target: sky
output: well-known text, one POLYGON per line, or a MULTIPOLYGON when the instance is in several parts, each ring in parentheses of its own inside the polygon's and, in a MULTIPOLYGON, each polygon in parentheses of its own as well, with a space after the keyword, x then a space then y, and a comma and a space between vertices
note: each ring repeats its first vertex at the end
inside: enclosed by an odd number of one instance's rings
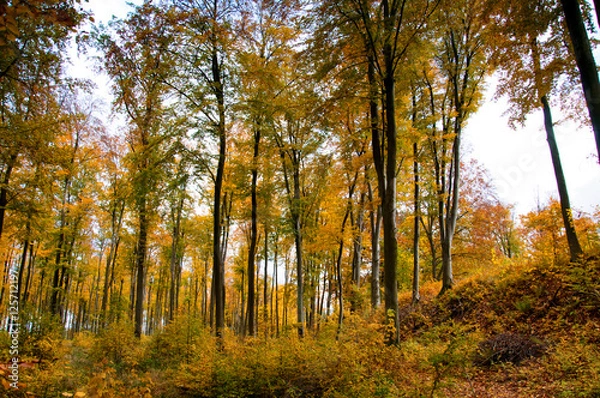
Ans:
MULTIPOLYGON (((538 111, 529 115, 524 127, 513 130, 508 126, 508 118, 504 113, 508 106, 505 99, 494 100, 494 87, 490 82, 486 91, 484 103, 476 113, 470 117, 464 132, 463 143, 466 158, 474 158, 487 169, 495 187, 498 198, 505 203, 514 205, 516 214, 524 214, 548 202, 550 197, 558 198, 557 187, 545 134, 542 111, 538 111)), ((576 216, 582 212, 590 214, 600 209, 600 170, 595 149, 595 143, 591 127, 582 127, 566 122, 555 125, 555 131, 572 207, 576 216)), ((83 7, 93 12, 96 23, 107 23, 113 15, 123 19, 131 9, 130 2, 122 0, 89 0, 83 7)), ((110 104, 109 81, 106 76, 98 76, 92 72, 92 68, 85 55, 81 56, 72 49, 71 54, 73 65, 70 72, 79 77, 92 78, 98 86, 98 95, 105 98, 107 113, 110 104)), ((553 109, 555 121, 562 119, 557 111, 553 109)), ((132 2, 140 4, 142 0, 136 0, 132 2)))
MULTIPOLYGON (((550 197, 558 199, 558 190, 545 133, 542 110, 529 114, 524 127, 513 130, 508 126, 508 117, 504 113, 508 107, 506 99, 492 100, 495 88, 491 87, 486 92, 486 100, 479 110, 468 120, 464 140, 467 152, 485 166, 493 180, 498 196, 504 203, 513 204, 517 214, 523 214, 547 203, 550 197)), ((600 166, 597 160, 595 141, 591 127, 581 127, 572 122, 555 123, 555 132, 561 160, 570 197, 571 206, 576 216, 581 212, 593 213, 596 209, 600 210, 600 166)), ((558 109, 554 109, 552 114, 555 122, 561 119, 558 109)))

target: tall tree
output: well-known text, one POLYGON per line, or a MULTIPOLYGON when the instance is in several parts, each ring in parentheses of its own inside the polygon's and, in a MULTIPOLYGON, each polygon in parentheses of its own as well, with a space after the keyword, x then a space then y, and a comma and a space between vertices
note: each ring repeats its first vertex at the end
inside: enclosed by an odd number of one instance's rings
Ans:
POLYGON ((35 2, 6 2, 1 5, 0 40, 0 132, 0 234, 2 236, 6 211, 14 197, 11 185, 11 178, 22 164, 21 158, 25 158, 25 163, 37 157, 39 152, 44 150, 53 139, 53 135, 57 132, 56 126, 62 119, 57 113, 56 99, 57 95, 56 89, 61 85, 65 48, 71 31, 79 25, 85 16, 72 0, 61 2, 54 0, 44 0, 35 2))
POLYGON ((163 10, 147 3, 135 10, 127 20, 115 23, 115 38, 106 33, 98 36, 98 45, 105 54, 104 67, 113 80, 113 87, 116 97, 116 105, 126 113, 130 125, 127 139, 131 151, 128 160, 131 174, 133 203, 137 219, 137 240, 135 250, 135 313, 134 320, 135 334, 138 338, 142 333, 143 327, 144 297, 146 285, 148 238, 152 225, 152 214, 157 205, 161 167, 168 158, 166 151, 171 132, 166 127, 168 117, 163 101, 168 89, 165 83, 168 72, 173 69, 172 59, 167 50, 173 37, 165 20, 160 17, 163 10))
POLYGON ((178 44, 171 53, 177 60, 178 77, 169 84, 181 96, 190 115, 189 120, 198 137, 208 131, 216 141, 216 166, 199 154, 200 168, 210 173, 214 185, 212 205, 213 223, 212 306, 214 310, 215 326, 214 330, 217 336, 221 336, 225 325, 225 262, 227 226, 228 201, 224 186, 229 130, 227 115, 230 103, 227 97, 229 80, 233 80, 233 69, 228 69, 227 61, 231 55, 230 50, 233 6, 229 1, 216 0, 209 2, 197 0, 179 0, 174 2, 175 7, 171 16, 173 25, 180 27, 178 31, 178 44))
MULTIPOLYGON (((486 1, 459 1, 451 4, 446 4, 438 10, 440 35, 436 60, 443 86, 439 104, 440 127, 433 125, 434 137, 429 141, 434 161, 434 170, 437 194, 437 210, 442 256, 442 293, 453 287, 452 246, 456 230, 459 211, 461 155, 461 144, 464 125, 479 104, 483 79, 488 72, 486 47, 489 36, 489 25, 486 12, 486 1)), ((428 81, 427 86, 431 93, 433 84, 428 81)), ((436 114, 432 108, 432 116, 436 114)), ((432 92, 430 97, 435 98, 432 92)))
POLYGON ((600 163, 600 81, 596 64, 585 25, 580 5, 579 0, 561 0, 561 3, 565 19, 574 53, 577 66, 579 70, 582 86, 595 137, 597 154, 599 163, 600 163))
MULTIPOLYGON (((259 201, 258 182, 260 162, 263 150, 261 150, 261 140, 268 138, 273 126, 273 120, 279 98, 285 89, 282 85, 280 66, 287 62, 292 53, 290 43, 298 33, 294 25, 295 11, 293 2, 270 2, 256 0, 247 2, 242 12, 243 17, 239 29, 241 36, 238 46, 238 64, 242 71, 240 75, 240 107, 244 114, 245 122, 252 138, 251 187, 251 225, 247 272, 248 280, 248 299, 247 303, 248 333, 253 336, 256 332, 255 317, 255 268, 258 238, 258 209, 259 201)), ((268 258, 268 223, 266 218, 264 222, 265 236, 265 265, 268 258)), ((264 289, 268 286, 265 282, 264 289)))
POLYGON ((502 94, 508 95, 511 105, 511 124, 524 123, 525 116, 534 109, 542 109, 544 117, 544 124, 559 195, 565 230, 572 260, 576 260, 583 253, 575 229, 567 187, 555 135, 550 106, 550 96, 557 90, 566 93, 572 92, 573 80, 571 70, 572 57, 565 44, 560 15, 552 5, 544 1, 533 1, 528 3, 508 2, 508 7, 503 7, 498 12, 508 16, 498 28, 502 30, 498 33, 496 62, 501 69, 507 72, 498 91, 502 94))
POLYGON ((406 61, 416 37, 425 27, 427 21, 437 6, 438 1, 428 1, 410 2, 403 0, 384 0, 375 3, 364 1, 331 3, 327 11, 341 20, 344 26, 341 30, 346 35, 360 41, 364 45, 361 53, 364 61, 368 66, 367 76, 370 88, 369 103, 372 127, 372 143, 373 159, 378 181, 378 193, 382 208, 384 251, 384 297, 386 312, 387 332, 386 341, 392 345, 398 342, 398 333, 397 259, 398 255, 396 217, 396 191, 398 160, 396 93, 397 75, 406 61), (382 103, 383 117, 380 119, 379 98, 383 98, 382 103))

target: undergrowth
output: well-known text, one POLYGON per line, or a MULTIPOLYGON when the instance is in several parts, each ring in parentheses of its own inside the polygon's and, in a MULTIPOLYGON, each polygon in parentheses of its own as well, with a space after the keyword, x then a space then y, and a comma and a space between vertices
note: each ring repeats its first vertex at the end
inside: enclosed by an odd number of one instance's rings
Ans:
POLYGON ((241 338, 227 331, 219 345, 198 320, 183 315, 154 336, 136 340, 128 323, 115 324, 99 334, 81 333, 71 340, 63 340, 53 332, 47 336, 36 335, 37 347, 45 348, 43 361, 31 369, 23 369, 18 392, 0 385, 0 395, 20 397, 200 397, 430 397, 479 396, 600 397, 600 261, 593 258, 578 264, 522 264, 519 269, 512 266, 466 279, 442 297, 436 297, 437 284, 424 285, 421 304, 412 305, 409 295, 401 295, 401 343, 391 347, 384 344, 381 312, 367 317, 348 314, 340 335, 334 322, 323 325, 318 332, 300 340, 293 335, 276 338, 241 338))

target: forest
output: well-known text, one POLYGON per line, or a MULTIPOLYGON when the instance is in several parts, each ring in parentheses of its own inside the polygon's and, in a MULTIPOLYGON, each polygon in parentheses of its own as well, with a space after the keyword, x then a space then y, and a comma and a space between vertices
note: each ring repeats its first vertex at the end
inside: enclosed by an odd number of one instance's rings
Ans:
POLYGON ((592 212, 572 208, 554 129, 553 111, 575 122, 596 140, 590 151, 600 168, 600 82, 594 57, 600 4, 574 0, 147 0, 133 5, 126 17, 99 24, 84 0, 2 0, 0 10, 0 396, 21 397, 600 397, 600 201, 592 212), (469 118, 478 111, 488 82, 497 81, 497 96, 508 99, 509 124, 519 130, 532 115, 541 115, 557 192, 523 215, 500 199, 484 165, 466 156, 462 140, 469 118), (97 82, 68 75, 72 47, 109 78, 110 114, 101 111, 97 82))

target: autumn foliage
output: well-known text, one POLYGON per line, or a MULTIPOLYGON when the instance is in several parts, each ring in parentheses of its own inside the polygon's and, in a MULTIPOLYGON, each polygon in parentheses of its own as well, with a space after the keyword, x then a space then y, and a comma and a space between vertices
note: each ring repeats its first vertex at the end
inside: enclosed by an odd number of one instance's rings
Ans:
POLYGON ((348 1, 145 1, 120 20, 97 24, 79 1, 0 0, 0 383, 0 395, 12 397, 272 397, 599 396, 600 216, 570 206, 557 148, 551 147, 560 199, 540 198, 537 208, 523 215, 499 198, 487 170, 464 151, 462 140, 469 119, 482 103, 485 84, 494 75, 503 83, 498 93, 510 97, 510 121, 521 122, 540 104, 550 116, 547 96, 564 98, 569 118, 583 104, 562 8, 558 1, 501 1, 494 4, 480 0, 348 1), (83 55, 109 80, 111 111, 100 106, 94 82, 69 77, 68 48, 83 55))

